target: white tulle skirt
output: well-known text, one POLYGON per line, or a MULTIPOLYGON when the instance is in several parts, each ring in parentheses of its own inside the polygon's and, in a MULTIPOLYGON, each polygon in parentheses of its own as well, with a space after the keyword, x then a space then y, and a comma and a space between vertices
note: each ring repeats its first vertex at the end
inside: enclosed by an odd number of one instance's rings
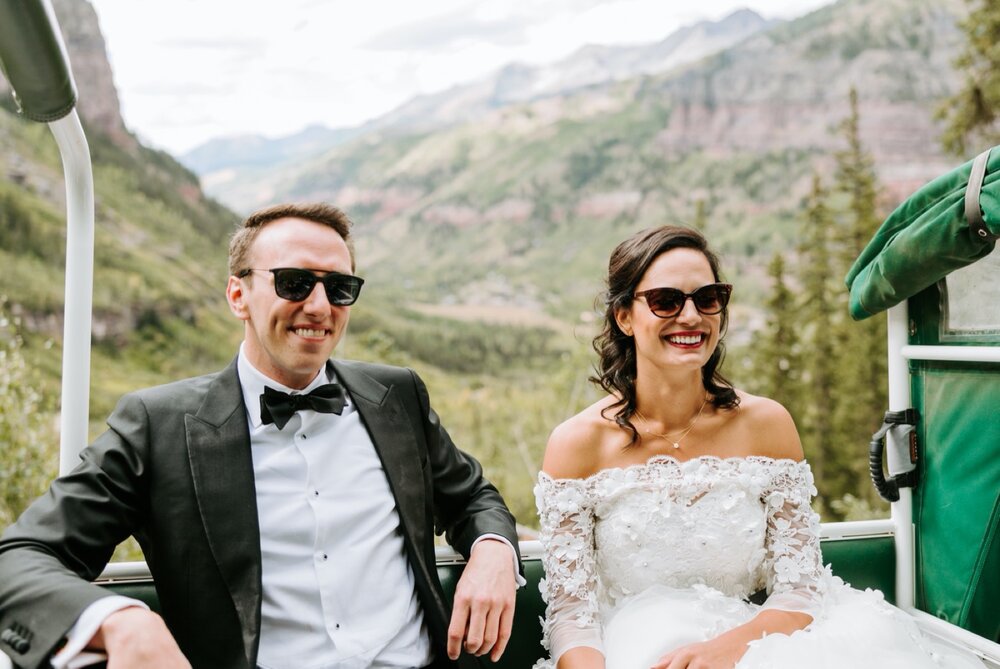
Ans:
MULTIPOLYGON (((834 576, 824 601, 823 610, 807 628, 789 635, 773 634, 753 642, 735 669, 983 669, 984 665, 975 657, 960 650, 933 643, 921 633, 908 615, 887 603, 879 592, 854 590, 834 576)), ((658 585, 625 602, 609 615, 604 630, 606 669, 647 669, 664 654, 683 645, 707 640, 754 617, 761 608, 704 586, 678 590, 658 585)))

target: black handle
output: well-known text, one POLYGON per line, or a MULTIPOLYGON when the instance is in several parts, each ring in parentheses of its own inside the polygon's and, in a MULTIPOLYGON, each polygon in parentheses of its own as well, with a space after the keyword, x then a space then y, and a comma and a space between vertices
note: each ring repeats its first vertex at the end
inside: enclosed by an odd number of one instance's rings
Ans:
MULTIPOLYGON (((886 411, 882 426, 872 437, 869 447, 869 469, 872 482, 881 498, 891 503, 899 500, 899 488, 904 487, 912 487, 916 485, 918 478, 918 471, 915 467, 911 470, 889 478, 885 477, 883 466, 883 456, 886 442, 885 435, 896 425, 916 425, 919 416, 916 410, 911 408, 901 411, 886 411)), ((911 462, 915 463, 917 459, 915 440, 909 445, 911 462)), ((914 433, 910 432, 911 439, 915 439, 914 433)))
POLYGON ((899 500, 899 485, 895 479, 886 480, 883 468, 883 456, 885 440, 884 435, 885 431, 881 430, 874 435, 869 447, 869 466, 872 482, 880 497, 886 501, 891 503, 899 500))

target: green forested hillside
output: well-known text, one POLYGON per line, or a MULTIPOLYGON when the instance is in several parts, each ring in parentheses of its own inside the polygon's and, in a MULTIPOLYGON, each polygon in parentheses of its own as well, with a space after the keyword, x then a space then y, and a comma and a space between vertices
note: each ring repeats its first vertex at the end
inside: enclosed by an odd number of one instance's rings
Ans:
MULTIPOLYGON (((121 392, 214 365, 232 347, 233 333, 225 321, 219 286, 225 276, 225 263, 219 252, 237 216, 202 195, 196 178, 167 155, 132 145, 120 145, 98 130, 88 128, 96 188, 96 238, 91 409, 95 431, 121 392)), ((4 484, 0 504, 0 523, 11 518, 57 470, 59 380, 61 352, 65 249, 64 185, 57 147, 47 127, 19 119, 5 101, 0 118, 0 263, 5 268, 0 289, 0 356, 3 360, 3 405, 0 411, 0 467, 4 484)))
MULTIPOLYGON (((194 176, 165 154, 141 148, 132 151, 120 147, 96 130, 88 134, 94 165, 96 208, 94 311, 95 386, 92 401, 96 412, 109 410, 120 387, 129 386, 135 380, 157 378, 218 359, 223 320, 220 286, 225 280, 225 258, 220 252, 237 216, 203 196, 194 176), (166 350, 160 350, 163 338, 170 340, 166 350)), ((0 111, 0 139, 6 148, 0 161, 7 178, 0 185, 0 225, 3 229, 0 259, 6 269, 2 291, 32 337, 25 337, 29 353, 44 339, 61 340, 65 234, 62 171, 55 142, 46 126, 25 122, 5 109, 0 111)), ((38 359, 50 378, 59 367, 50 350, 38 359)))

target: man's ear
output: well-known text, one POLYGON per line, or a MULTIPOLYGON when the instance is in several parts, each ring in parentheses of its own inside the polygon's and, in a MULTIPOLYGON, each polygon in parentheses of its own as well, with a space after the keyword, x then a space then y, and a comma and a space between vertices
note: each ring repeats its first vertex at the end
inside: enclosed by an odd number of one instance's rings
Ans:
POLYGON ((239 319, 244 321, 249 320, 249 310, 246 302, 243 283, 241 279, 231 275, 228 280, 226 292, 227 299, 231 312, 239 319))
POLYGON ((629 309, 619 308, 615 310, 615 320, 620 330, 627 336, 631 337, 633 334, 631 323, 631 310, 629 309))

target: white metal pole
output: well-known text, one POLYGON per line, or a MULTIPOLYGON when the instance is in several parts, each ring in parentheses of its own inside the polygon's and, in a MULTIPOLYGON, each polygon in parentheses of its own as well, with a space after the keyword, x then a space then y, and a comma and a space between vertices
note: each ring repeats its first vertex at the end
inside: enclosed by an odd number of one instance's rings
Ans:
MULTIPOLYGON (((912 510, 912 489, 903 487, 899 491, 899 500, 891 505, 891 515, 895 528, 894 534, 896 569, 896 604, 902 608, 913 608, 915 600, 914 593, 915 555, 912 510)), ((908 306, 905 300, 888 311, 888 399, 890 411, 900 411, 911 407, 911 388, 907 361, 902 354, 903 347, 908 345, 909 329, 908 306)), ((887 433, 887 451, 892 448, 893 432, 887 433)))
POLYGON ((94 202, 93 179, 89 147, 75 108, 68 116, 49 124, 62 155, 67 195, 67 232, 60 439, 60 475, 67 474, 78 462, 80 453, 88 442, 91 329, 94 250, 94 202))
POLYGON ((909 345, 902 348, 902 356, 908 360, 925 360, 971 362, 1000 362, 1000 347, 980 346, 947 346, 909 345))

